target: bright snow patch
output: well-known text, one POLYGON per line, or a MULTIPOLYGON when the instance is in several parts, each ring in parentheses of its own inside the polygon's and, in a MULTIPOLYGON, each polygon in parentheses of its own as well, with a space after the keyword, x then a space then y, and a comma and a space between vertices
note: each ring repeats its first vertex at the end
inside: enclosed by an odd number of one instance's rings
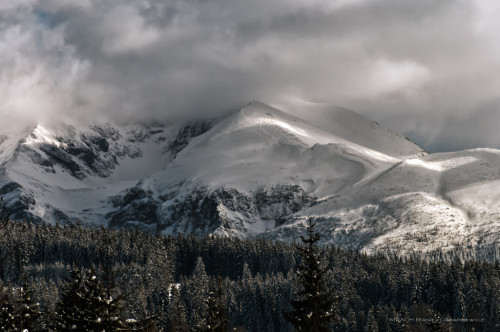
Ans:
POLYGON ((54 138, 52 132, 47 129, 41 125, 39 123, 32 133, 26 140, 26 144, 29 145, 33 145, 37 143, 46 143, 54 145, 58 147, 62 146, 62 145, 58 140, 54 138))
POLYGON ((440 162, 427 162, 420 159, 409 159, 405 161, 405 164, 424 168, 435 171, 442 171, 443 169, 440 162))

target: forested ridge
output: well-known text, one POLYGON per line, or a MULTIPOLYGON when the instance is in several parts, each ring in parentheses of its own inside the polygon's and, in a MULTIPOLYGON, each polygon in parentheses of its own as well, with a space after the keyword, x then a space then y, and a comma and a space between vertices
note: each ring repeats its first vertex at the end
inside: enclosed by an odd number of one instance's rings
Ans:
MULTIPOLYGON (((14 222, 6 222, 0 232, 0 247, 2 290, 0 294, 2 329, 17 331, 20 324, 33 326, 30 330, 72 330, 64 321, 65 300, 80 296, 95 297, 104 303, 96 304, 96 314, 118 321, 117 330, 206 331, 220 323, 229 330, 246 331, 291 331, 292 327, 283 314, 292 310, 291 301, 301 287, 296 272, 301 260, 298 246, 279 242, 212 237, 162 236, 127 230, 116 231, 99 228, 86 228, 75 225, 68 226, 14 222), (102 293, 94 295, 96 288, 102 293)), ((334 248, 320 248, 319 253, 328 268, 325 287, 336 297, 336 318, 332 328, 340 331, 500 331, 500 264, 481 261, 430 262, 417 258, 401 258, 378 255, 372 256, 334 248)))

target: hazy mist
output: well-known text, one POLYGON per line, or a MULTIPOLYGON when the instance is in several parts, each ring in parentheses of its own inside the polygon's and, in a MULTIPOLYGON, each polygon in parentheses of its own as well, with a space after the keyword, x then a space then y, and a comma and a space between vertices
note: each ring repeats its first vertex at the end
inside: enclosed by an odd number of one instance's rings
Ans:
POLYGON ((446 150, 485 146, 499 148, 500 64, 499 22, 500 3, 484 0, 424 0, 418 1, 382 0, 275 0, 173 0, 169 1, 93 0, 19 0, 0 2, 0 110, 3 120, 0 128, 8 128, 13 124, 64 118, 99 118, 123 121, 138 119, 164 119, 184 115, 212 115, 242 106, 255 98, 271 104, 290 97, 333 104, 351 109, 378 121, 386 127, 406 135, 430 150, 446 150))

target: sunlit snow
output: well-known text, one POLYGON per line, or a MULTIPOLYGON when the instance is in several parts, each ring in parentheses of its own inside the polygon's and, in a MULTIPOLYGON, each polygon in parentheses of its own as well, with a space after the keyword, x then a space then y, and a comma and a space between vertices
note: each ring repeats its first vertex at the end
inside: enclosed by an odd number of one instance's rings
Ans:
POLYGON ((463 156, 465 157, 460 157, 448 159, 440 161, 427 161, 420 159, 409 159, 405 161, 405 164, 424 168, 435 171, 441 171, 450 169, 455 168, 469 164, 477 161, 477 158, 470 156, 463 156))
POLYGON ((420 159, 410 159, 405 161, 405 164, 415 166, 422 167, 430 170, 437 171, 442 171, 443 169, 440 163, 438 162, 427 162, 420 159))
POLYGON ((62 146, 62 145, 58 140, 54 138, 52 132, 47 129, 41 125, 39 124, 38 124, 31 135, 30 136, 26 138, 26 144, 29 145, 33 145, 37 143, 46 143, 54 145, 58 147, 62 146))

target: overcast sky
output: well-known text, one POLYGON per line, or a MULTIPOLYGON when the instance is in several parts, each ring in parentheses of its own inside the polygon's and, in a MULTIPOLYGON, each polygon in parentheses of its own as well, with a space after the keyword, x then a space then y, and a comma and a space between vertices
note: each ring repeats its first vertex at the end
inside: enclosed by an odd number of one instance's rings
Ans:
POLYGON ((135 117, 164 119, 179 114, 214 114, 242 106, 252 100, 274 103, 290 97, 327 103, 351 109, 409 137, 432 152, 475 147, 500 147, 500 2, 493 0, 232 0, 0 0, 0 112, 4 123, 68 117, 101 117, 121 120, 135 117))

